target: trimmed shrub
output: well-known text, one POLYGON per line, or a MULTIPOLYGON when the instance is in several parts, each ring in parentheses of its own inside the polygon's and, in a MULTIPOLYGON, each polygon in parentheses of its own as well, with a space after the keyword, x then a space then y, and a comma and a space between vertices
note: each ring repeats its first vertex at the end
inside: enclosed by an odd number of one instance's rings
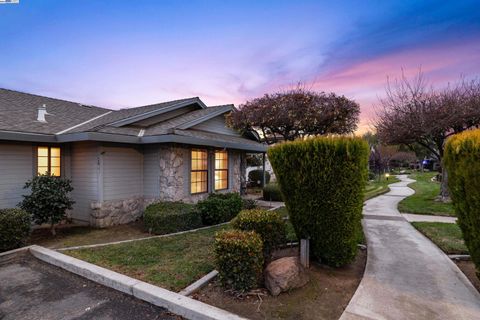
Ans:
POLYGON ((369 151, 368 144, 360 138, 338 137, 320 137, 305 140, 283 143, 268 149, 268 155, 284 198, 290 219, 298 238, 310 238, 311 256, 321 259, 323 263, 333 266, 340 266, 350 263, 354 258, 357 252, 357 240, 362 229, 361 223, 364 189, 367 178, 368 157, 369 151))
POLYGON ((261 237, 256 233, 252 231, 230 230, 226 230, 216 233, 215 240, 214 246, 216 267, 219 273, 219 278, 223 286, 227 288, 231 288, 237 291, 245 292, 257 286, 261 278, 263 267, 263 247, 261 237))
POLYGON ((471 130, 453 136, 448 139, 446 143, 444 155, 444 164, 446 169, 449 189, 453 202, 456 214, 458 218, 457 223, 462 231, 464 240, 470 254, 477 270, 477 274, 480 274, 480 160, 480 130, 471 130))
POLYGON ((264 253, 266 259, 268 260, 273 250, 281 244, 285 243, 286 239, 286 229, 285 222, 279 213, 274 211, 268 211, 260 209, 255 209, 251 210, 244 210, 239 213, 236 218, 231 221, 234 228, 246 231, 254 231, 262 237, 264 253))
POLYGON ((0 209, 0 252, 11 250, 25 245, 29 235, 31 231, 31 216, 25 211, 20 209, 14 208, 10 208, 8 209, 0 209))
POLYGON ((193 204, 189 204, 181 202, 160 202, 151 204, 146 209, 144 215, 144 224, 146 229, 150 232, 156 234, 165 234, 194 229, 202 226, 201 216, 200 215, 193 204))
POLYGON ((242 209, 245 210, 255 209, 257 207, 257 203, 256 200, 252 199, 246 199, 242 198, 242 209))
MULTIPOLYGON (((248 173, 248 180, 252 186, 262 186, 263 176, 263 170, 260 170, 256 169, 258 170, 253 170, 248 173)), ((267 185, 270 181, 271 177, 269 172, 267 171, 265 171, 265 181, 267 185)))
POLYGON ((279 185, 275 183, 274 183, 266 185, 263 189, 263 199, 269 201, 283 201, 283 198, 279 185))
POLYGON ((202 201, 198 202, 197 208, 200 213, 202 221, 205 225, 212 225, 221 223, 229 221, 235 217, 242 209, 242 199, 238 193, 215 193, 209 195, 208 198, 202 201))

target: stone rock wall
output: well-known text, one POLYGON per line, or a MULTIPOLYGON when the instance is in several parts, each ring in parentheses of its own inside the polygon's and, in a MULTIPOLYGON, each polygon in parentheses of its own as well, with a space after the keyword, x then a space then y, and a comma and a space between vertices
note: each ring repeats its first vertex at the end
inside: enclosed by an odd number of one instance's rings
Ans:
POLYGON ((92 202, 91 205, 92 212, 91 213, 91 219, 90 223, 92 226, 102 228, 115 225, 124 224, 135 221, 142 216, 146 207, 150 204, 156 201, 156 199, 145 199, 139 195, 131 198, 122 200, 112 200, 100 202, 92 202))

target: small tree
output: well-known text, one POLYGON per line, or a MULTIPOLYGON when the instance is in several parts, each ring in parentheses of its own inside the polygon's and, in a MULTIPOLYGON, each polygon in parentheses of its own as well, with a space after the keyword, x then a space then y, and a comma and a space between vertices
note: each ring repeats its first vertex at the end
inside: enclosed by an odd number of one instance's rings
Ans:
POLYGON ((24 189, 31 189, 31 193, 28 195, 23 195, 24 200, 18 205, 23 209, 32 215, 34 222, 38 224, 49 223, 51 226, 52 235, 56 235, 55 229, 55 225, 65 218, 67 210, 70 210, 75 202, 70 198, 68 197, 68 193, 74 190, 70 180, 56 177, 47 174, 34 177, 33 179, 26 182, 24 189))

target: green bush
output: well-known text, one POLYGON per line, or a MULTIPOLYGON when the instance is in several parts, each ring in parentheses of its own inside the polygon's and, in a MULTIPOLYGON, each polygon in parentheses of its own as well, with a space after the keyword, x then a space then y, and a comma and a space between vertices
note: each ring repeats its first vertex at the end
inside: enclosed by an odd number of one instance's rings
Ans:
POLYGON ((471 130, 455 135, 448 139, 445 147, 444 158, 444 163, 447 173, 448 185, 457 217, 458 217, 457 223, 462 231, 464 240, 470 254, 477 270, 477 274, 480 274, 480 160, 480 130, 471 130))
POLYGON ((255 209, 257 207, 257 203, 256 200, 252 199, 246 199, 242 198, 242 209, 244 210, 255 209))
POLYGON ((321 259, 323 263, 333 266, 339 266, 347 264, 353 260, 357 251, 357 240, 362 229, 361 223, 364 189, 368 174, 367 170, 369 149, 367 143, 360 138, 338 137, 320 137, 305 140, 283 143, 270 148, 268 154, 284 198, 291 222, 299 238, 310 238, 310 245, 312 256, 321 259))
POLYGON ((245 292, 257 286, 261 278, 263 266, 263 247, 261 237, 256 233, 252 231, 230 230, 224 230, 216 234, 214 246, 216 267, 219 273, 219 278, 223 286, 227 288, 231 288, 237 291, 245 292))
POLYGON ((272 184, 267 184, 263 189, 263 199, 269 201, 283 201, 283 198, 279 185, 275 183, 270 183, 272 184))
POLYGON ((0 209, 0 252, 11 250, 25 245, 31 230, 31 216, 25 211, 20 209, 12 208, 10 209, 0 209))
MULTIPOLYGON (((248 173, 248 180, 252 186, 262 186, 263 176, 263 170, 253 170, 248 173)), ((271 177, 269 172, 267 171, 265 171, 265 182, 267 185, 270 181, 271 177)))
POLYGON ((171 233, 198 228, 202 226, 201 216, 193 204, 189 204, 180 202, 160 202, 158 203, 153 203, 146 208, 144 215, 144 224, 146 229, 155 234, 164 234, 171 233))
POLYGON ((268 211, 260 209, 255 209, 251 210, 244 210, 239 213, 236 218, 231 221, 234 228, 246 231, 254 231, 261 236, 263 242, 264 254, 266 259, 268 260, 273 250, 281 244, 286 243, 286 229, 285 222, 280 214, 275 211, 268 211))
POLYGON ((200 213, 202 221, 205 225, 212 225, 221 223, 229 221, 235 217, 242 209, 242 199, 238 193, 215 193, 209 195, 208 198, 202 201, 198 202, 197 208, 200 213))

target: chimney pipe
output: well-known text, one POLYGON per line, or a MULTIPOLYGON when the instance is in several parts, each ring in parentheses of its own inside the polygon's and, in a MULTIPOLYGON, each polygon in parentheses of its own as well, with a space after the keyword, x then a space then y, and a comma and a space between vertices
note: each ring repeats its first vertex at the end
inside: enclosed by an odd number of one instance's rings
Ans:
POLYGON ((44 103, 42 106, 38 107, 38 110, 37 121, 42 122, 46 122, 45 116, 47 113, 46 109, 46 105, 44 103))

